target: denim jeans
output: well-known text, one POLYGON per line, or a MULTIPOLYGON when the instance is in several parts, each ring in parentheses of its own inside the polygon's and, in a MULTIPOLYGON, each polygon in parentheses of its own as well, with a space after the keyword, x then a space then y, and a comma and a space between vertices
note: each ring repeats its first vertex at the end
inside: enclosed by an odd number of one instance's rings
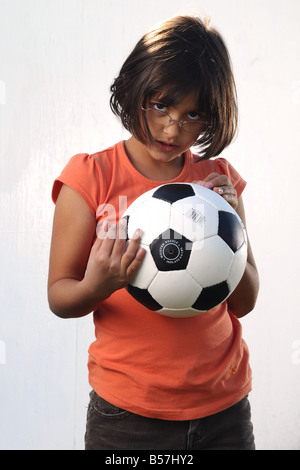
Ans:
POLYGON ((253 430, 251 419, 250 403, 247 396, 231 407, 213 415, 207 417, 189 421, 169 421, 143 417, 114 406, 100 397, 93 390, 90 394, 90 403, 88 408, 85 441, 85 450, 255 450, 253 430))

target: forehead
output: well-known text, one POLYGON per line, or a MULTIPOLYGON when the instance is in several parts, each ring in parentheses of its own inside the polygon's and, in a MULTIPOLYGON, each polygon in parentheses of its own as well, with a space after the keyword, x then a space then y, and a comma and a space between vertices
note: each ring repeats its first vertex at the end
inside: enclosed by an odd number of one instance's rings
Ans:
POLYGON ((151 100, 156 100, 168 106, 174 106, 182 108, 183 110, 187 110, 189 111, 194 110, 198 108, 198 103, 199 101, 197 92, 191 92, 185 95, 181 96, 177 94, 172 94, 166 90, 163 90, 158 92, 154 92, 150 97, 151 100))

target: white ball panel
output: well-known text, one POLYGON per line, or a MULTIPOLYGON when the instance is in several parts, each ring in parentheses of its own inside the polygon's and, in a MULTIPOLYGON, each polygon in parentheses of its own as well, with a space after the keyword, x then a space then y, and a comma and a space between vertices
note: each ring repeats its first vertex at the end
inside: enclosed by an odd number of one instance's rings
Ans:
POLYGON ((127 209, 124 214, 125 216, 129 211, 130 213, 132 209, 139 206, 140 205, 142 205, 150 199, 152 195, 156 190, 158 188, 154 188, 140 195, 140 196, 135 199, 127 209))
POLYGON ((193 188, 196 194, 212 205, 216 208, 220 210, 223 210, 228 212, 235 213, 234 209, 232 207, 223 197, 212 190, 196 184, 192 184, 193 188))
POLYGON ((227 279, 228 274, 229 274, 234 255, 232 251, 226 243, 218 236, 216 236, 194 243, 187 269, 187 270, 196 281, 203 287, 208 287, 222 282, 227 279))
POLYGON ((186 318, 196 316, 200 314, 200 313, 204 313, 197 310, 191 309, 176 309, 178 310, 172 309, 162 309, 164 310, 160 310, 158 313, 162 315, 174 318, 186 318))
POLYGON ((171 212, 171 220, 170 224, 173 229, 182 234, 187 238, 192 241, 202 240, 204 238, 210 237, 217 234, 218 230, 218 212, 215 208, 199 197, 193 196, 176 202, 172 205, 171 212))
POLYGON ((151 254, 150 249, 148 246, 141 244, 141 248, 144 248, 146 251, 146 253, 142 263, 134 279, 129 283, 132 285, 141 289, 147 289, 154 278, 158 271, 151 254))
POLYGON ((143 233, 142 239, 142 243, 146 245, 150 245, 154 239, 158 238, 158 236, 169 228, 171 206, 168 202, 154 198, 146 200, 148 202, 146 207, 144 203, 134 207, 128 212, 130 216, 128 226, 128 238, 132 237, 136 229, 142 229, 143 233))
POLYGON ((248 244, 244 243, 239 250, 235 253, 233 261, 227 280, 229 287, 231 292, 237 287, 245 270, 247 259, 247 245, 248 244))
POLYGON ((158 303, 169 309, 179 309, 188 308, 194 304, 201 292, 201 288, 194 279, 193 280, 186 270, 177 271, 159 272, 158 273, 148 288, 149 292, 158 303))

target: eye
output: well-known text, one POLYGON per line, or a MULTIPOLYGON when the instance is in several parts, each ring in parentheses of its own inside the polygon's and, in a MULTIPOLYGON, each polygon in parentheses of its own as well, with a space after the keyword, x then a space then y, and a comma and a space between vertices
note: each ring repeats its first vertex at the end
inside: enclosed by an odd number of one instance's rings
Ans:
POLYGON ((201 120, 201 115, 196 111, 192 111, 187 114, 187 118, 190 120, 201 120))
POLYGON ((151 103, 152 108, 158 111, 166 112, 167 108, 164 104, 160 103, 151 103))

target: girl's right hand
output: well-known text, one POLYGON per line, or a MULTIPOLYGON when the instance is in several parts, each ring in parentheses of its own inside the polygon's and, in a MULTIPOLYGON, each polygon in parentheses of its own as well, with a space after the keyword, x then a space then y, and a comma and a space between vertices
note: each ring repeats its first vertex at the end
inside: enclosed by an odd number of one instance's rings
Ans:
POLYGON ((133 237, 127 245, 126 239, 126 219, 121 219, 118 226, 112 225, 105 221, 97 235, 97 239, 92 247, 88 261, 84 278, 82 281, 82 287, 84 287, 89 295, 102 301, 106 299, 114 292, 126 286, 135 276, 144 258, 146 251, 139 247, 142 234, 141 230, 137 229, 133 237))
POLYGON ((126 245, 126 221, 122 220, 117 227, 104 225, 94 243, 96 227, 95 217, 79 194, 70 187, 64 184, 61 188, 56 204, 54 218, 50 254, 48 282, 48 298, 50 309, 58 316, 62 318, 78 318, 86 315, 95 310, 101 301, 106 299, 115 291, 125 286, 132 280, 144 259, 145 250, 139 248, 141 232, 137 231, 134 238, 126 245))

